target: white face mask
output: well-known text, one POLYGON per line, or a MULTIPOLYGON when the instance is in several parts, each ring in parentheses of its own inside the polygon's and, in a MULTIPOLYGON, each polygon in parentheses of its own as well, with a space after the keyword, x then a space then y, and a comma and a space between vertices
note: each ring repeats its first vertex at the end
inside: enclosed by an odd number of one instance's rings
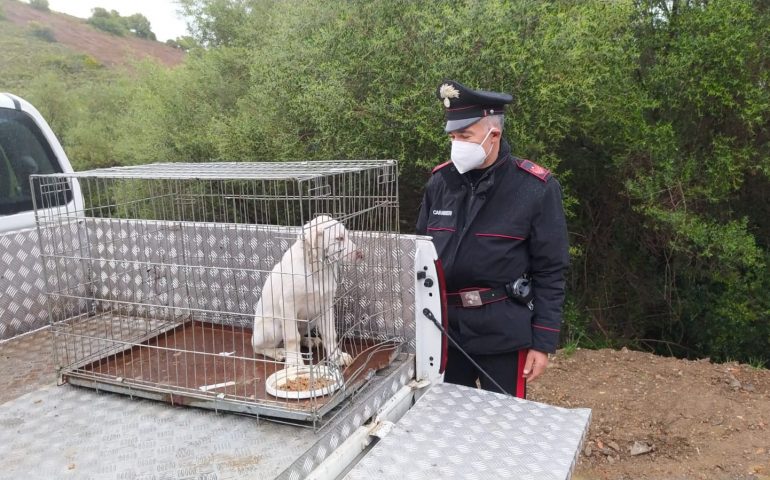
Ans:
POLYGON ((451 154, 451 160, 460 174, 463 174, 469 171, 480 167, 484 162, 491 151, 487 152, 482 146, 491 133, 495 129, 490 129, 482 141, 478 143, 455 140, 452 141, 451 154))

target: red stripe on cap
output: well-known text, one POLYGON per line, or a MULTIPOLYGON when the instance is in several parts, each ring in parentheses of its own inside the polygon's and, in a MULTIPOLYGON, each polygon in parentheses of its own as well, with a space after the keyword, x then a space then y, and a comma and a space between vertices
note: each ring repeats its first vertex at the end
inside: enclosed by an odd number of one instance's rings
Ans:
POLYGON ((478 105, 469 105, 471 106, 452 108, 447 108, 446 111, 457 111, 464 110, 472 108, 478 108, 478 105))

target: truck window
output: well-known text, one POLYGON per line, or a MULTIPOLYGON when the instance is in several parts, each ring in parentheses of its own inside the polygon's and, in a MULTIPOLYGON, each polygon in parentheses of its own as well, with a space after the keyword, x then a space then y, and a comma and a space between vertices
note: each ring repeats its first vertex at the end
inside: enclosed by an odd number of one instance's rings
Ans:
MULTIPOLYGON (((40 129, 31 117, 20 111, 0 108, 0 216, 29 211, 34 208, 29 179, 30 174, 45 174, 63 172, 50 146, 40 129)), ((38 207, 53 207, 67 204, 72 198, 71 188, 62 188, 60 193, 46 195, 45 204, 38 199, 38 207)))

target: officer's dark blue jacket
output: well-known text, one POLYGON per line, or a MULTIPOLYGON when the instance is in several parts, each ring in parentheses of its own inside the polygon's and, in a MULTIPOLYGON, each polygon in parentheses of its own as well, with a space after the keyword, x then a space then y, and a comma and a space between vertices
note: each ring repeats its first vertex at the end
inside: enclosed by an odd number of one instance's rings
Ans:
POLYGON ((558 343, 565 284, 565 273, 569 263, 567 229, 563 209, 560 185, 546 170, 529 161, 512 157, 508 143, 502 141, 497 161, 484 172, 474 186, 466 175, 460 175, 451 163, 436 169, 427 184, 417 223, 417 233, 431 236, 445 271, 448 293, 476 287, 499 288, 528 272, 534 289, 534 310, 513 300, 507 299, 475 308, 449 307, 449 333, 470 354, 495 354, 530 348, 544 352, 554 352, 558 343))

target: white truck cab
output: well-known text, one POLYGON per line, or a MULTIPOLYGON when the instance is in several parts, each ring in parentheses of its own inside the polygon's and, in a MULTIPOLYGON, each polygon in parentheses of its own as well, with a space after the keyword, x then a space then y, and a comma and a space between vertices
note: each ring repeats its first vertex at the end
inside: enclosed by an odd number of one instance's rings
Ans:
MULTIPOLYGON (((29 179, 30 174, 64 173, 73 172, 72 167, 62 147, 50 127, 35 107, 23 99, 10 93, 0 93, 0 233, 34 227, 35 223, 34 208, 34 200, 29 179)), ((73 178, 71 188, 56 200, 58 204, 49 206, 76 210, 81 201, 80 192, 77 183, 73 178)))

